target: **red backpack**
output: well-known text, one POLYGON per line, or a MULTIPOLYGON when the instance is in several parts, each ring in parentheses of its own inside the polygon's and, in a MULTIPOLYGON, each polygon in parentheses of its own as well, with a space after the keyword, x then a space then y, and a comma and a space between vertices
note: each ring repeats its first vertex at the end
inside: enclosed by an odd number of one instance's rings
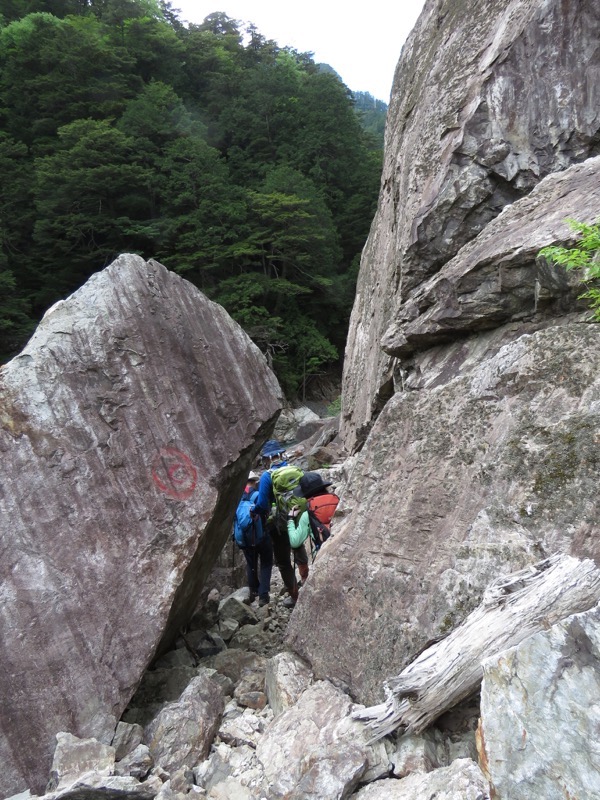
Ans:
POLYGON ((330 527, 332 518, 341 499, 335 494, 331 492, 311 497, 307 501, 307 507, 315 549, 318 550, 321 546, 331 535, 330 527))

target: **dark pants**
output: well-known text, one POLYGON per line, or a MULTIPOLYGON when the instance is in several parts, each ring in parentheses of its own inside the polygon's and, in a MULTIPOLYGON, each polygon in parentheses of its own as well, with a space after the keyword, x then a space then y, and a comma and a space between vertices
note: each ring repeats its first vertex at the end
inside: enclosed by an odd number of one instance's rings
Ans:
POLYGON ((270 537, 266 534, 261 541, 253 547, 249 547, 241 548, 246 560, 247 578, 248 583, 251 593, 256 594, 263 598, 268 599, 270 588, 271 575, 273 562, 273 549, 270 537))
POLYGON ((268 523, 267 529, 273 544, 273 551, 276 563, 278 567, 285 586, 290 594, 294 596, 297 591, 297 581, 296 581, 294 564, 308 564, 308 556, 304 545, 297 548, 291 548, 288 535, 286 530, 279 530, 277 526, 273 523, 268 523), (292 561, 292 552, 293 554, 293 564, 292 561))

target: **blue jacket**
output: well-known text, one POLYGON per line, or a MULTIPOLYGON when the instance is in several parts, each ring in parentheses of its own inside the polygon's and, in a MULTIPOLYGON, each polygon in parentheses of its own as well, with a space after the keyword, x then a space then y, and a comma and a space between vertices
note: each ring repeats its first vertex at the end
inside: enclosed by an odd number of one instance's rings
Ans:
POLYGON ((259 481, 257 494, 254 503, 254 508, 261 516, 265 517, 270 513, 272 504, 274 503, 275 499, 272 486, 272 479, 270 471, 266 470, 262 475, 259 481))

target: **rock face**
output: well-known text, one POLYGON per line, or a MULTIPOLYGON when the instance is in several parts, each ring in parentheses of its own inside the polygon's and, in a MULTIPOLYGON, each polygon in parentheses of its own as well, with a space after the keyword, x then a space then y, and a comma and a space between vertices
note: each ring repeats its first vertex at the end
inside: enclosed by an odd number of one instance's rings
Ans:
POLYGON ((51 774, 51 785, 55 784, 54 788, 59 791, 71 785, 80 775, 93 770, 101 775, 109 776, 113 774, 115 762, 115 749, 109 745, 104 745, 93 739, 81 740, 69 733, 59 732, 56 737, 57 745, 53 758, 51 774))
POLYGON ((330 677, 346 683, 357 701, 369 704, 382 701, 381 682, 397 673, 431 640, 445 635, 479 603, 484 587, 495 578, 557 552, 600 559, 597 438, 600 427, 600 327, 579 322, 566 322, 501 345, 502 329, 479 343, 479 360, 454 362, 454 376, 426 390, 398 393, 388 402, 350 472, 344 503, 351 508, 319 555, 289 623, 288 642, 312 666, 316 678, 330 677))
POLYGON ((536 257, 540 248, 550 242, 570 239, 566 218, 592 223, 600 217, 600 156, 543 179, 527 197, 509 206, 436 274, 409 293, 396 318, 382 337, 381 346, 388 354, 400 357, 408 385, 413 386, 411 372, 420 371, 418 353, 431 348, 483 330, 490 330, 512 321, 516 335, 527 331, 525 324, 532 326, 547 324, 562 313, 578 307, 577 296, 581 291, 576 275, 536 257))
POLYGON ((572 616, 485 663, 481 700, 480 746, 481 757, 497 800, 526 800, 533 797, 555 800, 570 797, 591 800, 600 796, 600 756, 597 745, 598 701, 600 694, 600 607, 588 612, 572 616))
POLYGON ((265 683, 268 700, 275 715, 294 705, 298 699, 310 684, 312 676, 305 664, 291 653, 283 652, 270 659, 267 666, 265 683))
MULTIPOLYGON (((480 699, 443 718, 421 735, 392 734, 389 739, 368 743, 374 731, 356 722, 370 711, 354 704, 340 688, 326 681, 314 682, 305 665, 290 652, 280 652, 268 661, 257 653, 230 649, 201 660, 197 667, 148 669, 127 713, 145 720, 144 727, 120 721, 111 746, 59 732, 46 800, 180 800, 191 795, 224 800, 254 800, 281 797, 290 800, 320 800, 332 798, 434 798, 441 800, 487 800, 574 797, 590 800, 598 796, 593 710, 598 693, 598 609, 566 618, 550 629, 548 614, 553 595, 582 588, 582 573, 574 566, 561 573, 566 580, 547 582, 548 591, 538 590, 545 606, 537 622, 546 621, 542 635, 528 638, 519 647, 487 660, 481 707, 483 720, 476 735, 480 699), (242 699, 249 684, 266 683, 269 705, 263 708, 247 707, 242 699), (494 776, 492 792, 487 778, 494 776)), ((522 573, 487 589, 487 599, 512 615, 538 577, 522 573)), ((270 607, 258 608, 259 626, 270 627, 273 645, 282 644, 271 623, 290 616, 279 598, 270 607)), ((586 574, 597 582, 597 571, 588 564, 586 574)), ((26 792, 13 800, 26 800, 33 796, 26 792)), ((480 658, 470 658, 481 673, 480 658)))
MULTIPOLYGON (((428 0, 417 24, 404 47, 395 78, 386 131, 386 149, 379 206, 363 256, 344 364, 342 433, 346 447, 352 451, 361 445, 378 413, 393 392, 393 353, 397 350, 398 333, 394 330, 388 353, 380 347, 388 329, 412 314, 411 292, 436 273, 508 205, 527 195, 542 178, 597 154, 600 123, 597 42, 600 31, 600 12, 594 0, 470 0, 462 3, 428 0)), ((487 264, 491 281, 497 281, 499 262, 487 264)), ((508 302, 504 303, 503 318, 513 313, 508 302)))
POLYGON ((489 800, 488 785, 478 766, 470 759, 458 759, 448 767, 438 769, 426 775, 414 774, 400 780, 383 780, 370 784, 356 793, 356 800, 413 800, 424 798, 439 800, 489 800))
POLYGON ((311 666, 316 679, 329 678, 347 686, 355 700, 369 704, 383 700, 382 681, 400 672, 427 644, 451 631, 480 601, 484 587, 495 578, 558 552, 600 560, 597 532, 598 506, 595 488, 600 389, 599 328, 588 323, 575 276, 536 258, 541 246, 573 240, 565 218, 593 222, 600 218, 600 118, 598 96, 600 9, 592 0, 501 0, 497 2, 428 0, 398 64, 387 124, 383 179, 378 209, 363 256, 345 357, 340 436, 353 457, 344 477, 341 511, 331 539, 320 553, 290 621, 287 643, 311 666))
POLYGON ((0 371, 0 447, 3 469, 0 493, 1 584, 0 622, 1 796, 29 788, 39 791, 47 779, 56 733, 61 731, 110 743, 117 722, 151 658, 169 644, 193 608, 197 593, 229 533, 233 511, 250 465, 260 445, 271 432, 281 405, 280 388, 259 351, 222 309, 158 263, 125 254, 47 314, 24 351, 0 371))

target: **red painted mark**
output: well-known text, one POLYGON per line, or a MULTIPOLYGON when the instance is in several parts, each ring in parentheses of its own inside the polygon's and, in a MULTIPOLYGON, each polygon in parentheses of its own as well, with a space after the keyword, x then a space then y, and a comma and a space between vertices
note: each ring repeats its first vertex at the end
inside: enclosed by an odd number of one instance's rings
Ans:
POLYGON ((173 498, 179 500, 186 500, 191 496, 197 484, 197 471, 189 457, 180 451, 174 448, 167 447, 160 450, 153 463, 152 476, 154 482, 158 489, 173 498))

